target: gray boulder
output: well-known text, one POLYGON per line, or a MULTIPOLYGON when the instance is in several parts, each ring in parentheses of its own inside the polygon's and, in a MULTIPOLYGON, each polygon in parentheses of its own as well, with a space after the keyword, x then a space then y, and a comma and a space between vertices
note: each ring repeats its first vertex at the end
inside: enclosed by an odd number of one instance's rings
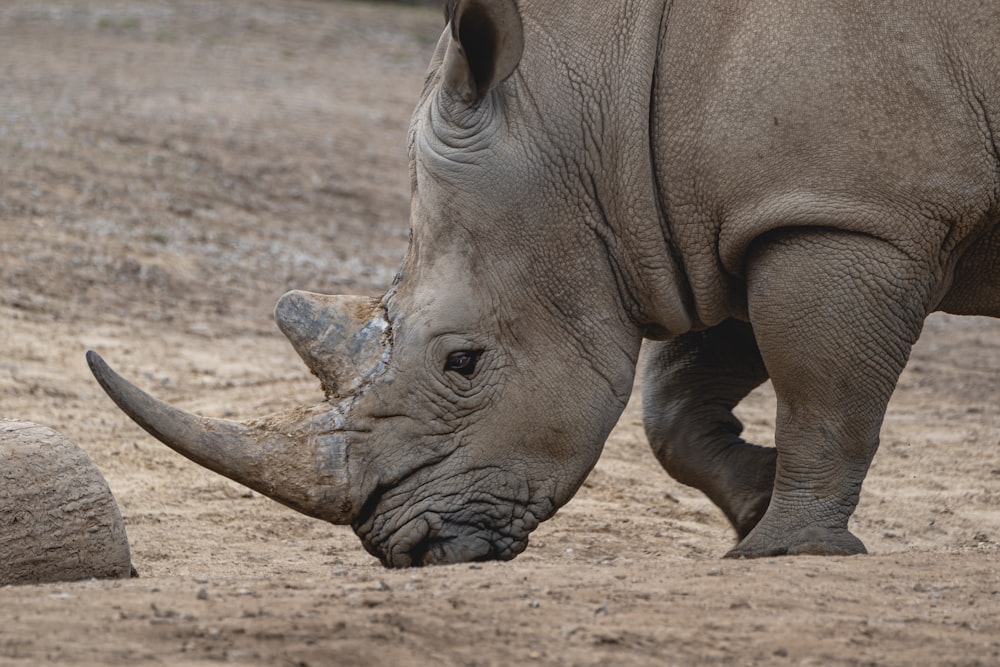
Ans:
POLYGON ((0 585, 69 581, 91 578, 128 578, 132 572, 129 544, 121 514, 105 480, 91 460, 79 447, 51 429, 26 421, 0 420, 0 585))

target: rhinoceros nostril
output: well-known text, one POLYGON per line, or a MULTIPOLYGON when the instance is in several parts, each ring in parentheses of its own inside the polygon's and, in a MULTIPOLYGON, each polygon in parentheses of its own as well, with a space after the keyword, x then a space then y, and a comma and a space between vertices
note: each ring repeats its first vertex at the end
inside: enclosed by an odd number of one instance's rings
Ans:
POLYGON ((489 540, 477 535, 445 536, 429 536, 416 545, 411 554, 411 562, 415 565, 438 565, 467 562, 473 562, 491 560, 497 558, 489 540))
POLYGON ((441 540, 436 539, 428 536, 416 545, 411 553, 411 562, 415 565, 425 566, 428 565, 439 564, 443 562, 446 554, 441 540))

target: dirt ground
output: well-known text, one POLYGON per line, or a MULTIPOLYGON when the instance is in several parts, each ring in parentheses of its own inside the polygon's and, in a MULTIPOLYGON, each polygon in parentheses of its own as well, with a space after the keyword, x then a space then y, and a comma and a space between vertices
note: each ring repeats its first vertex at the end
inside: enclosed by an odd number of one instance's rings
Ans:
MULTIPOLYGON (((866 557, 720 560, 734 539, 721 515, 701 495, 670 480, 645 444, 637 399, 628 407, 599 464, 577 497, 533 535, 529 549, 514 561, 389 572, 366 554, 351 531, 309 519, 186 461, 149 437, 113 406, 85 369, 84 350, 95 348, 125 375, 160 397, 203 415, 248 418, 321 399, 319 388, 272 323, 271 308, 286 289, 377 294, 388 285, 406 246, 408 201, 405 129, 442 21, 438 10, 376 3, 243 0, 5 0, 0 7, 0 413, 53 427, 83 447, 105 475, 124 514, 139 579, 0 588, 0 665, 403 665, 429 662, 442 665, 991 665, 1000 658, 1000 321, 933 316, 898 387, 853 526, 872 552, 866 557)), ((751 438, 771 442, 774 400, 765 386, 740 409, 751 438)))

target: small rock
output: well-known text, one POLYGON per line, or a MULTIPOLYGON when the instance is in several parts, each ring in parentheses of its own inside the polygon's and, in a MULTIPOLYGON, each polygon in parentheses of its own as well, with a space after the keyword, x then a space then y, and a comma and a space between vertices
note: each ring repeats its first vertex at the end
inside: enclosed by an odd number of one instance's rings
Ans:
POLYGON ((197 600, 208 600, 209 596, 206 588, 203 587, 198 589, 196 596, 197 600))

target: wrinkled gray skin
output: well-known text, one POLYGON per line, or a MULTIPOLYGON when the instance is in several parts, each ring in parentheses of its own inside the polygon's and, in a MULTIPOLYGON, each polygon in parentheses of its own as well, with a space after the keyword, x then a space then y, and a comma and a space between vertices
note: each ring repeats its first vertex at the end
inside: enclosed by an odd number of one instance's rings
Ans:
POLYGON ((352 525, 367 549, 389 567, 513 557, 525 548, 529 532, 571 497, 594 464, 631 391, 641 341, 653 338, 643 373, 646 427, 653 450, 670 475, 705 492, 728 516, 741 539, 730 556, 860 553, 865 547, 846 528, 878 439, 887 401, 929 311, 1000 316, 1000 139, 1000 4, 983 0, 883 2, 584 1, 462 0, 452 4, 411 128, 412 242, 396 281, 380 300, 289 293, 275 310, 278 324, 325 386, 326 402, 245 425, 182 414, 133 388, 90 353, 94 373, 117 402, 152 433, 185 455, 315 517, 352 525), (732 407, 768 377, 778 397, 776 450, 743 443, 732 407))

